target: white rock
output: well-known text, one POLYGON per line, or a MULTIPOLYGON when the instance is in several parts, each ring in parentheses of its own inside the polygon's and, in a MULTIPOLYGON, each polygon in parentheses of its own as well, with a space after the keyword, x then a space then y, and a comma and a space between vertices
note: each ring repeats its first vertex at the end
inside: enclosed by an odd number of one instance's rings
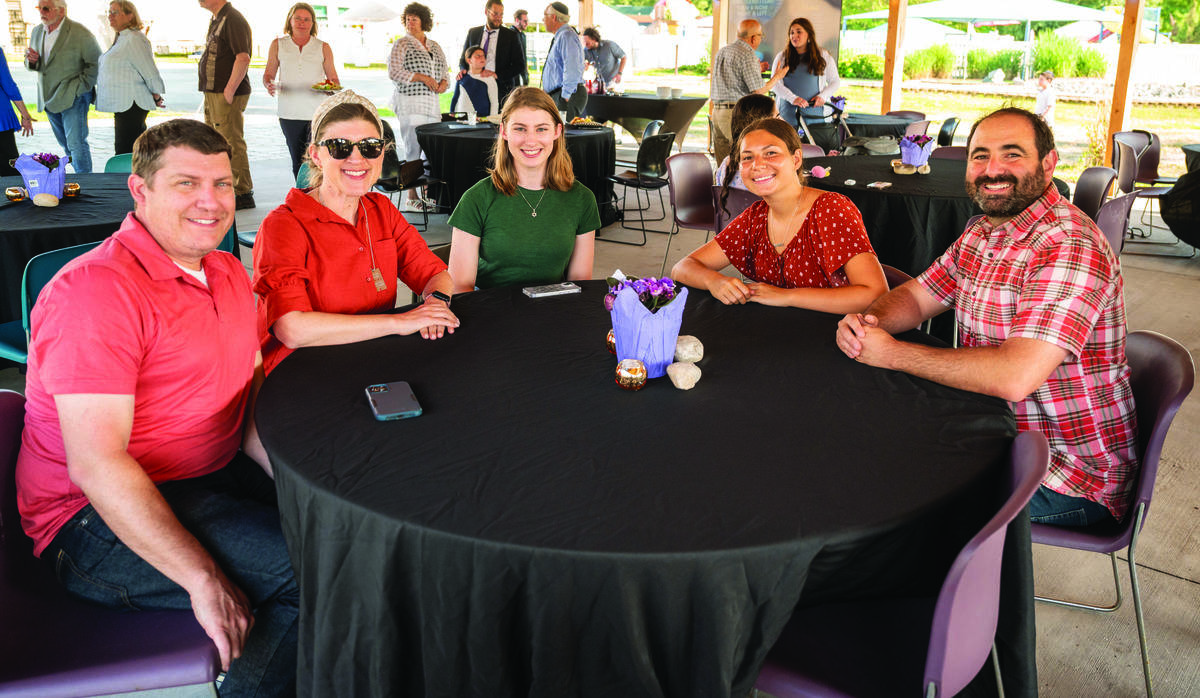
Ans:
POLYGON ((675 387, 684 390, 688 390, 694 387, 701 377, 701 371, 694 363, 684 362, 677 362, 667 366, 667 373, 675 387))
POLYGON ((674 358, 676 362, 689 362, 693 363, 702 359, 704 354, 704 349, 702 343, 695 336, 687 335, 682 335, 677 338, 677 341, 674 358))

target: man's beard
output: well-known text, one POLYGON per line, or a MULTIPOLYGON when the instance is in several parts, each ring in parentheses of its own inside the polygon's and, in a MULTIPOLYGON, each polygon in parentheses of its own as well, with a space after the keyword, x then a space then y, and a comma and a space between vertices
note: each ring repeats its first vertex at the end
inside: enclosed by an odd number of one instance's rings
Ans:
POLYGON ((1044 167, 1039 163, 1037 170, 1019 179, 1012 175, 993 177, 981 176, 966 183, 966 191, 972 199, 989 217, 1000 218, 1012 218, 1024 210, 1041 196, 1045 189, 1044 179, 1045 175, 1044 167), (1002 196, 990 196, 984 188, 986 184, 1009 183, 1014 186, 1009 194, 1002 196))

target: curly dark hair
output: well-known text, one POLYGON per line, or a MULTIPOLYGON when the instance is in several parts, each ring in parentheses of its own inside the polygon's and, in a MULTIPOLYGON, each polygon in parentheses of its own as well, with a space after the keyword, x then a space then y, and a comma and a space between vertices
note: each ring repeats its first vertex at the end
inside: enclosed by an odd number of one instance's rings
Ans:
POLYGON ((414 16, 419 18, 421 22, 421 30, 427 32, 433 29, 432 13, 428 7, 419 3, 414 2, 409 4, 404 8, 403 17, 414 16))

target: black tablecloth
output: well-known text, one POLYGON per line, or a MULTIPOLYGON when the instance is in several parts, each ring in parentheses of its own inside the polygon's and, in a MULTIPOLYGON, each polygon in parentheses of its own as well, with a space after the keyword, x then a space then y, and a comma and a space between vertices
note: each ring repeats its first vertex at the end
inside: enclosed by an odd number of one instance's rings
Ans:
POLYGON ((623 95, 589 95, 584 113, 597 121, 614 121, 633 134, 639 143, 646 125, 653 120, 664 120, 662 132, 676 132, 675 146, 682 150, 685 137, 697 113, 708 100, 703 97, 660 98, 653 94, 630 93, 623 95))
POLYGON ((871 137, 892 136, 898 139, 904 136, 906 127, 916 119, 903 117, 850 112, 846 114, 846 122, 853 136, 864 137, 871 137))
POLYGON ((1181 145, 1185 160, 1186 171, 1189 172, 1200 170, 1200 144, 1181 145))
MULTIPOLYGON (((794 309, 721 305, 704 291, 691 292, 681 330, 704 341, 703 378, 693 391, 678 391, 663 377, 635 394, 612 385, 615 360, 603 346, 610 322, 601 305, 603 282, 585 282, 583 294, 531 300, 512 287, 462 294, 453 302, 463 326, 440 341, 394 336, 352 345, 297 350, 268 377, 257 404, 258 426, 275 468, 282 521, 301 590, 299 685, 305 695, 458 696, 740 696, 751 688, 767 650, 797 604, 858 595, 930 592, 939 584, 955 551, 991 512, 996 476, 1015 428, 1006 403, 848 361, 833 344, 837 316, 794 309), (363 391, 366 384, 407 379, 426 412, 414 420, 374 422, 363 391)), ((1014 545, 1002 645, 1009 695, 1036 694, 1028 523, 1014 545)))
MULTIPOLYGON (((25 266, 32 257, 44 252, 103 239, 116 230, 129 211, 133 211, 133 201, 127 186, 128 174, 67 174, 66 182, 79 182, 82 188, 78 197, 65 199, 56 207, 37 207, 28 200, 21 202, 0 201, 0 323, 18 319, 21 314, 21 281, 25 266)), ((22 182, 20 177, 0 178, 0 187, 20 186, 22 182)))
MULTIPOLYGON (((452 210, 468 189, 487 175, 486 169, 491 166, 492 147, 497 137, 498 127, 485 124, 470 128, 464 124, 436 123, 416 127, 418 140, 429 162, 432 176, 447 182, 447 186, 437 188, 438 204, 446 210, 452 210)), ((612 205, 613 191, 612 183, 606 178, 615 171, 615 136, 610 128, 586 129, 567 128, 566 141, 576 178, 593 192, 598 203, 602 225, 606 226, 618 220, 617 209, 612 205)))

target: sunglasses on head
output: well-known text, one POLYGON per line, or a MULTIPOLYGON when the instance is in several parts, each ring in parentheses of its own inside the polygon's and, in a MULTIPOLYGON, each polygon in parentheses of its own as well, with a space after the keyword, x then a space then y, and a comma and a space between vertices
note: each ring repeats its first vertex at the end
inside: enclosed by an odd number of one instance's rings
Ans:
POLYGON ((354 142, 344 138, 332 138, 321 141, 316 145, 326 147, 333 158, 339 160, 346 159, 351 155, 353 148, 357 147, 362 157, 369 159, 381 157, 386 143, 381 138, 367 138, 354 142))

